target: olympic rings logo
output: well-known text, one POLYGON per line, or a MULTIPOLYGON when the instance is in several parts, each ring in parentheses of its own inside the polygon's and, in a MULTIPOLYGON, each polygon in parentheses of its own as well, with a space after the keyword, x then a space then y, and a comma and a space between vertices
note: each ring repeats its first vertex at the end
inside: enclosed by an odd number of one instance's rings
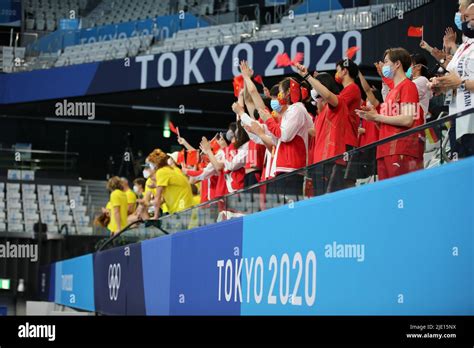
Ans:
POLYGON ((121 268, 120 264, 110 264, 109 267, 108 274, 108 278, 109 296, 110 300, 116 301, 118 298, 119 291, 121 278, 121 268))

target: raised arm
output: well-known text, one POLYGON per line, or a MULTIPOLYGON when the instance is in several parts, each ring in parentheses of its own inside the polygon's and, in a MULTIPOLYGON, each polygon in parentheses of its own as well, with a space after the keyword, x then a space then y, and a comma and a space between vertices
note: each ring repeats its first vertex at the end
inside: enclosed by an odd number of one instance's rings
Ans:
POLYGON ((179 137, 178 138, 178 143, 183 146, 188 150, 197 150, 189 144, 186 140, 185 138, 179 137))
POLYGON ((361 82, 361 84, 367 96, 367 100, 375 107, 377 107, 380 103, 376 97, 375 96, 371 87, 365 78, 363 74, 359 71, 359 78, 361 82))
POLYGON ((245 87, 250 96, 253 101, 255 108, 258 110, 262 108, 266 108, 262 98, 259 93, 255 84, 252 80, 253 71, 251 70, 246 61, 242 61, 240 65, 241 71, 244 78, 245 87))
POLYGON ((208 141, 205 137, 203 137, 201 142, 200 149, 201 149, 203 153, 207 154, 212 165, 216 171, 220 171, 224 169, 224 163, 219 161, 215 156, 212 151, 211 147, 208 141))
POLYGON ((332 107, 336 107, 338 104, 338 100, 337 95, 333 93, 310 74, 309 73, 307 68, 297 62, 296 67, 298 69, 298 73, 312 86, 312 88, 316 90, 320 96, 324 98, 332 107))

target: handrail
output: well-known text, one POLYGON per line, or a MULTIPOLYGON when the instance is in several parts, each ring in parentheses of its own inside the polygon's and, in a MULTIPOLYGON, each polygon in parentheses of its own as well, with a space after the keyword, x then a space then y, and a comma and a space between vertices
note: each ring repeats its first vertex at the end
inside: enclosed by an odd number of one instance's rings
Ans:
POLYGON ((169 234, 170 233, 166 231, 161 228, 158 223, 159 220, 145 220, 139 219, 139 220, 132 222, 126 226, 125 225, 124 229, 118 232, 113 234, 108 240, 97 249, 97 251, 102 251, 105 247, 111 243, 121 235, 128 230, 134 225, 143 223, 146 225, 153 225, 165 234, 169 234))
POLYGON ((160 217, 158 220, 139 220, 127 226, 121 231, 110 237, 99 250, 99 251, 109 244, 120 235, 128 230, 130 226, 138 222, 147 224, 152 224, 159 229, 166 234, 170 234, 158 226, 156 226, 157 222, 161 221, 172 216, 183 214, 194 209, 211 205, 227 199, 229 197, 240 194, 282 179, 311 169, 327 163, 334 163, 336 160, 344 158, 344 156, 352 155, 378 146, 404 137, 418 133, 432 127, 442 125, 449 121, 468 115, 474 115, 474 108, 471 108, 462 112, 442 117, 419 126, 402 132, 390 137, 385 138, 364 146, 353 149, 344 153, 305 167, 286 173, 265 181, 225 195, 214 199, 191 207, 173 214, 160 217))

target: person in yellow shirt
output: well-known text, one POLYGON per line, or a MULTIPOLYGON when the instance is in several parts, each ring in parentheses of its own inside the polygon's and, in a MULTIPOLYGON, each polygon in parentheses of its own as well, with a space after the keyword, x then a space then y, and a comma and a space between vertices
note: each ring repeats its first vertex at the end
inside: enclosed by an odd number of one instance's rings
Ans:
POLYGON ((111 232, 113 234, 118 232, 122 230, 127 224, 128 206, 127 197, 123 190, 122 183, 120 177, 115 176, 110 178, 107 184, 107 189, 111 192, 109 201, 106 207, 110 212, 110 221, 107 227, 111 232))
POLYGON ((121 178, 121 179, 123 190, 125 193, 127 198, 128 208, 128 215, 130 215, 134 213, 136 209, 137 203, 137 197, 134 191, 131 190, 129 184, 128 179, 124 177, 121 178))
POLYGON ((191 186, 193 197, 193 205, 199 205, 201 202, 201 198, 200 191, 197 184, 191 184, 191 186))
POLYGON ((148 157, 147 159, 155 169, 155 179, 156 193, 153 202, 155 209, 155 214, 153 219, 159 219, 159 208, 162 203, 166 203, 169 213, 172 214, 186 209, 193 206, 193 197, 190 185, 186 176, 181 171, 179 168, 169 166, 168 162, 169 156, 160 149, 155 149, 148 157))

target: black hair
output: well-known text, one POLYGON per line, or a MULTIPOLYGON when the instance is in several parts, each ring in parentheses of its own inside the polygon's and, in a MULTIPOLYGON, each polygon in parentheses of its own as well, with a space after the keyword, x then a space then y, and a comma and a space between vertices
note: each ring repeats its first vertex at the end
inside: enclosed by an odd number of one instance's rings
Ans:
POLYGON ((237 128, 237 126, 236 122, 231 122, 228 127, 228 129, 232 130, 234 133, 234 135, 237 128))
POLYGON ((323 73, 319 73, 316 77, 316 79, 333 93, 335 94, 339 94, 341 90, 341 88, 335 81, 332 75, 324 72, 323 73))
POLYGON ((350 77, 354 80, 356 80, 358 78, 359 70, 358 66, 350 59, 346 58, 337 62, 336 66, 338 66, 342 69, 340 70, 347 69, 350 77))
POLYGON ((241 121, 240 121, 236 123, 236 132, 234 132, 235 136, 235 141, 234 145, 235 149, 237 149, 244 144, 249 141, 249 137, 247 133, 243 127, 241 123, 241 121))
MULTIPOLYGON (((265 105, 270 111, 271 109, 271 100, 273 99, 266 97, 264 97, 262 98, 265 105)), ((257 120, 258 118, 258 116, 257 118, 254 111, 254 115, 257 120)), ((257 111, 257 115, 258 114, 258 110, 254 110, 257 111)))
POLYGON ((420 71, 421 75, 427 78, 431 77, 429 75, 427 66, 428 64, 426 57, 424 55, 417 53, 411 55, 411 58, 413 65, 421 65, 421 69, 420 71))
POLYGON ((134 186, 135 185, 138 185, 142 187, 144 190, 145 188, 145 186, 146 182, 144 178, 138 178, 133 181, 134 186))
POLYGON ((279 84, 275 84, 270 90, 270 96, 273 97, 277 97, 279 93, 279 84))

